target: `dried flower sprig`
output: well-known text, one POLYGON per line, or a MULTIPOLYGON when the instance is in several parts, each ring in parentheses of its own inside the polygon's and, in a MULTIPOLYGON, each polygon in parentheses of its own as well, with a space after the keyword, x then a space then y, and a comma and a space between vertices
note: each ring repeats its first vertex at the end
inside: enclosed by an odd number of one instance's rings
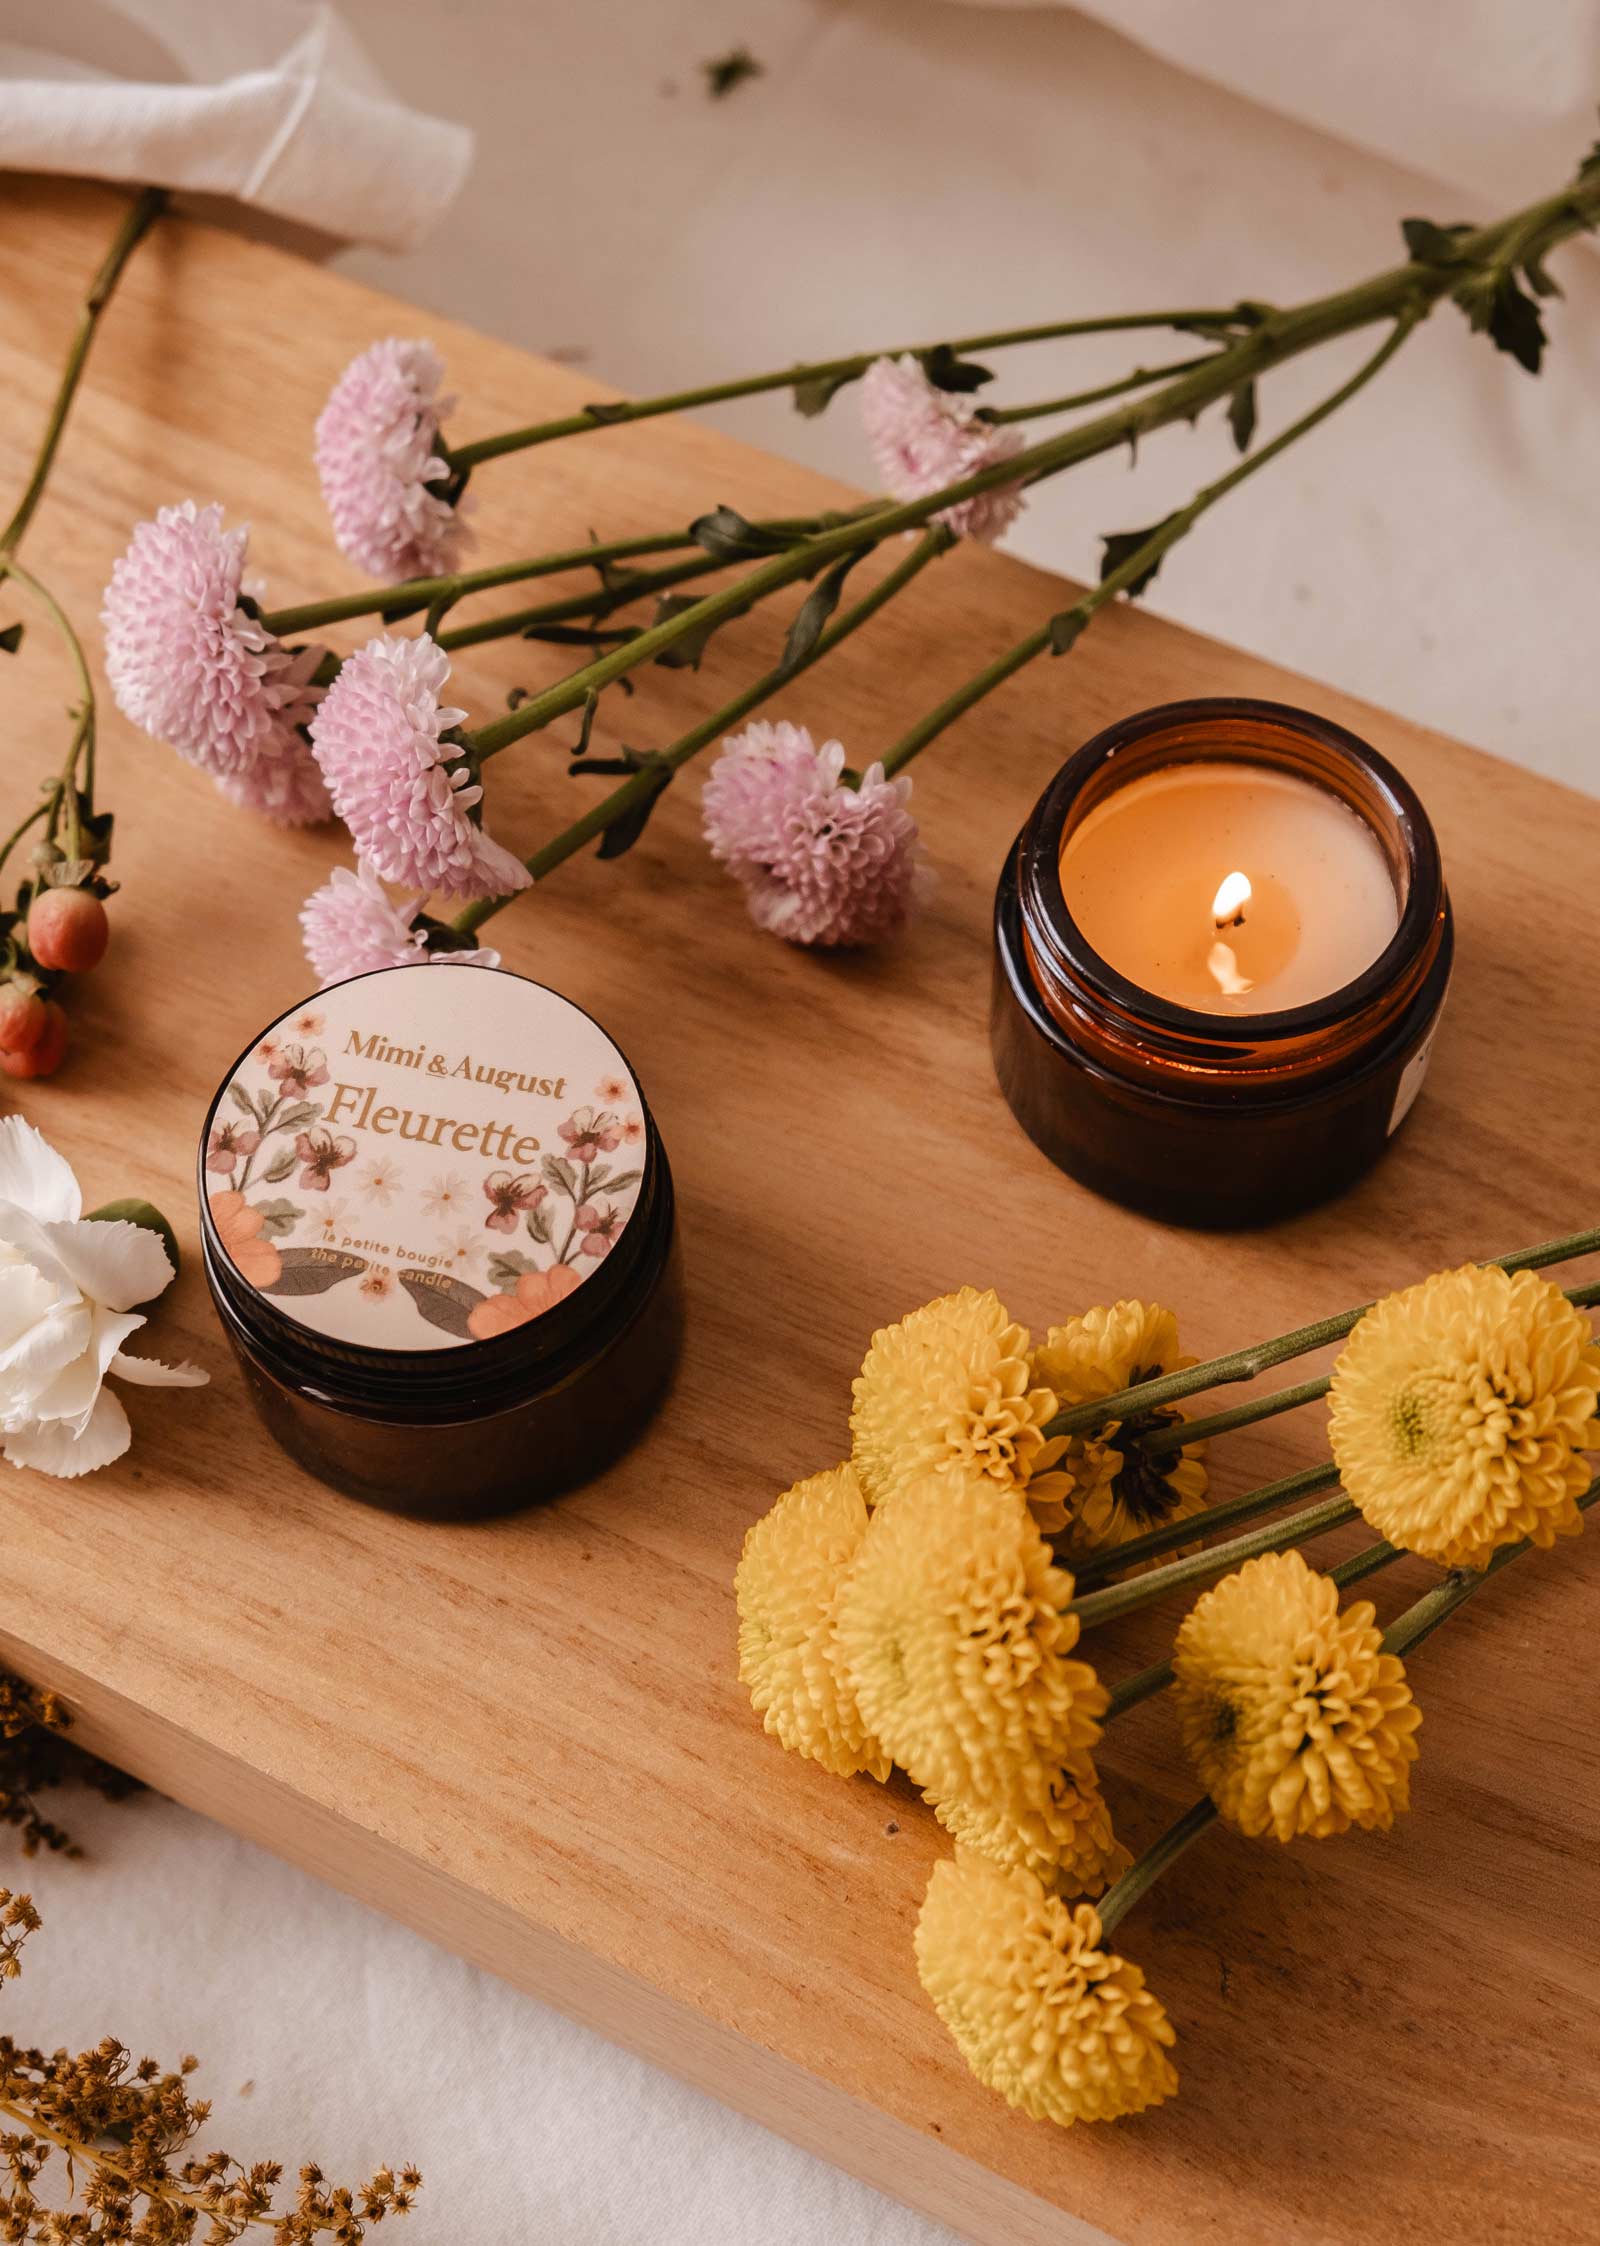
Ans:
MULTIPOLYGON (((357 2246, 373 2225, 409 2212, 422 2180, 416 2168, 383 2168, 357 2187, 330 2184, 315 2164, 301 2165, 292 2198, 279 2196, 284 2172, 279 2162, 240 2163, 224 2150, 201 2150, 197 2141, 210 2115, 210 2102, 190 2096, 189 2082, 199 2062, 187 2055, 174 2070, 133 2054, 113 2036, 78 2054, 22 2047, 0 2035, 0 2110, 16 2127, 0 2138, 0 2229, 15 2246, 72 2246, 91 2239, 107 2246, 230 2246, 253 2230, 270 2231, 277 2246, 315 2246, 319 2240, 357 2246), (64 2173, 67 2202, 54 2208, 41 2203, 35 2188, 50 2163, 52 2176, 64 2173)), ((0 1981, 19 1975, 24 1944, 42 1925, 30 1897, 0 1888, 0 1981)))
POLYGON ((798 1485, 750 1532, 737 1579, 742 1677, 779 1740, 840 1774, 903 1768, 957 1844, 956 1864, 937 1868, 916 1936, 919 1973, 969 2064, 1015 2105, 1060 2123, 1138 2112, 1174 2090, 1165 2013, 1106 1939, 1131 1904, 1217 1814, 1246 1837, 1288 1840, 1387 1827, 1406 1806, 1421 1717, 1401 1657, 1510 1557, 1575 1531, 1600 1491, 1586 1454, 1600 1448, 1600 1346, 1582 1309, 1600 1299, 1600 1282, 1562 1290, 1537 1269, 1600 1248, 1598 1227, 1444 1274, 1362 1309, 1200 1366, 1182 1352, 1171 1313, 1133 1300, 1095 1308, 1033 1340, 991 1292, 966 1287, 875 1334, 854 1387, 852 1463, 798 1485), (1193 1437, 1220 1420, 1183 1420, 1183 1400, 1339 1339, 1348 1344, 1331 1377, 1335 1459, 1210 1507, 1193 1437), (1167 1688, 1208 1796, 1134 1866, 1116 1838, 1095 1763, 1105 1723, 1167 1688), (1170 1594, 1206 1585, 1171 1653, 1108 1691, 1083 1655, 1086 1632, 1170 1594), (1371 1603, 1340 1598, 1408 1552, 1466 1562, 1380 1634, 1371 1603), (1323 1574, 1297 1547, 1362 1514, 1387 1533, 1323 1574), (1089 1549, 1092 1588, 1051 1559, 1089 1549), (1294 1504, 1285 1517, 1211 1543, 1217 1532, 1294 1504), (1056 1509, 1065 1523, 1048 1542, 1039 1521, 1056 1509), (1104 1893, 1098 1910, 1063 1899, 1104 1893), (1128 1536, 1141 1510, 1158 1525, 1128 1536), (1344 1470, 1352 1491, 1326 1496, 1344 1470))
POLYGON ((67 1784, 85 1785, 113 1802, 140 1790, 140 1783, 70 1740, 71 1714, 56 1694, 36 1688, 11 1672, 0 1670, 0 1821, 19 1831, 24 1856, 33 1856, 41 1849, 76 1858, 82 1851, 67 1831, 42 1813, 37 1797, 67 1784))

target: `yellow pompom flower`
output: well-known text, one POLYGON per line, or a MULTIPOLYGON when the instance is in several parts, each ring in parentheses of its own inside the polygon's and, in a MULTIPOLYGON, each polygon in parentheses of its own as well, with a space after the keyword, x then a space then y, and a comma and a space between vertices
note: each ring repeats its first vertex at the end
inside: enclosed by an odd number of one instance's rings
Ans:
POLYGON ((1047 1444, 1041 1429, 1059 1407, 1052 1390, 1037 1384, 1030 1366, 1028 1330, 1013 1321, 993 1291, 967 1287, 933 1301, 875 1334, 853 1388, 853 1460, 867 1504, 874 1507, 931 1473, 949 1468, 1007 1488, 1029 1486, 1030 1498, 1059 1505, 1067 1484, 1042 1478, 1065 1446, 1058 1440, 1047 1444))
POLYGON ((866 1531, 869 1518, 852 1469, 845 1464, 797 1483, 748 1531, 735 1580, 739 1627, 739 1673, 766 1728, 786 1747, 845 1777, 864 1770, 881 1781, 889 1776, 891 1761, 866 1731, 849 1688, 836 1669, 833 1639, 835 1601, 846 1571, 866 1531))
MULTIPOLYGON (((1208 1485, 1201 1444, 1147 1457, 1131 1438, 1180 1421, 1184 1414, 1168 1407, 1069 1438, 1059 1464, 1073 1482, 1065 1520, 1070 1555, 1078 1561, 1205 1509, 1208 1485)), ((1049 1331, 1033 1357, 1033 1376, 1056 1393, 1062 1408, 1093 1401, 1197 1362, 1180 1350, 1176 1316, 1160 1306, 1129 1299, 1093 1309, 1049 1331)))
POLYGON ((866 1726, 898 1765, 938 1799, 992 1806, 1045 1805, 1053 1774, 1095 1743, 1108 1698, 1089 1664, 1069 1658, 1079 1624, 1062 1611, 1072 1599, 1073 1578, 1055 1565, 1021 1493, 976 1476, 948 1472, 927 1476, 875 1511, 838 1598, 835 1624, 839 1660, 866 1726))
POLYGON ((1340 1612, 1337 1587, 1290 1550, 1250 1561, 1200 1597, 1180 1628, 1174 1654, 1174 1692, 1181 1729, 1199 1775, 1223 1819, 1246 1836, 1327 1837, 1351 1828, 1386 1829, 1408 1805, 1409 1766, 1418 1753, 1414 1734, 1421 1719, 1399 1657, 1383 1653, 1371 1603, 1359 1602, 1340 1612))
POLYGON ((958 1845, 1006 1867, 1019 1867, 1035 1875, 1047 1888, 1065 1895, 1099 1894, 1132 1862, 1128 1851, 1115 1838, 1110 1812, 1102 1796, 1092 1758, 1083 1754, 1068 1767, 1049 1774, 1049 1794, 1038 1807, 1022 1802, 997 1808, 925 1796, 958 1845))
POLYGON ((1088 1903, 1070 1910, 1025 1869, 1003 1867, 965 1852, 934 1868, 914 1937, 920 1981, 970 2068, 981 2081, 1033 2117, 1059 2122, 1110 2120, 1142 2111, 1173 2095, 1179 2078, 1167 2054, 1175 2032, 1139 1968, 1104 1948, 1099 1916, 1088 1903))
POLYGON ((1526 1537, 1542 1547, 1583 1525, 1575 1501, 1591 1478, 1581 1453, 1600 1444, 1596 1407, 1600 1386, 1600 1354, 1587 1317, 1537 1273, 1468 1266, 1431 1277, 1376 1304, 1360 1321, 1333 1370, 1329 1433, 1345 1491, 1386 1539, 1447 1566, 1484 1567, 1496 1548, 1526 1537))

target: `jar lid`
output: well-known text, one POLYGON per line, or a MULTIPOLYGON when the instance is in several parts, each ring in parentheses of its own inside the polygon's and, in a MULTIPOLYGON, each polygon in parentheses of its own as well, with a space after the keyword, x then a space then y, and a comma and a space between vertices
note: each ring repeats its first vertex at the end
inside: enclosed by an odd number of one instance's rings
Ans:
POLYGON ((602 1273, 637 1210, 654 1137, 639 1087, 624 1056, 599 1024, 560 993, 500 969, 457 965, 382 970, 333 986, 285 1012, 255 1039, 224 1081, 207 1116, 201 1155, 209 1241, 229 1266, 231 1296, 265 1298, 277 1319, 344 1352, 425 1353, 496 1341, 557 1313, 602 1273))

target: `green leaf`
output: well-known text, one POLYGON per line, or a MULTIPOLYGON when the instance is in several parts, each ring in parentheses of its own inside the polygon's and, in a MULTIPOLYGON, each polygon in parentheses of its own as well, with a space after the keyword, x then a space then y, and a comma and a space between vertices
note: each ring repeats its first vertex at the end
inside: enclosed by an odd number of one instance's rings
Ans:
POLYGON ((525 1214, 525 1228, 530 1238, 542 1245, 549 1245, 551 1241, 551 1226, 549 1217, 542 1206, 528 1210, 525 1214))
POLYGON ((1447 266, 1461 263, 1459 238, 1471 230, 1466 224, 1458 222, 1442 226, 1423 217, 1410 217, 1401 220, 1401 230, 1407 253, 1413 261, 1434 266, 1447 266))
MULTIPOLYGON (((303 1209, 285 1197, 254 1204, 263 1221, 262 1229, 268 1238, 278 1238, 293 1230, 304 1214, 303 1209)), ((293 1167, 293 1155, 288 1166, 293 1167)))
POLYGON ((810 377, 794 382, 792 393, 794 406, 803 417, 816 417, 823 413, 839 391, 859 378, 853 371, 836 374, 810 377))
MULTIPOLYGON (((609 1179, 605 1186, 606 1193, 614 1199, 637 1183, 642 1176, 642 1170, 636 1169, 617 1174, 609 1179)), ((591 1177, 591 1191, 595 1186, 598 1179, 591 1177)))
POLYGON ((634 806, 605 829, 598 844, 597 857, 607 860, 614 859, 629 851, 641 837, 657 805, 673 777, 672 769, 663 764, 655 771, 650 788, 634 806))
POLYGON ((1247 451, 1255 431, 1257 419, 1257 398, 1255 381, 1249 378, 1232 392, 1228 408, 1228 423, 1237 449, 1241 454, 1247 451))
MULTIPOLYGON (((718 624, 729 620, 726 615, 691 628, 653 659, 660 667, 698 669, 706 647, 718 624)), ((666 593, 659 596, 652 622, 657 625, 687 614, 701 604, 698 597, 679 593, 666 593)))
MULTIPOLYGON (((1120 568, 1170 520, 1170 516, 1158 523, 1139 530, 1111 534, 1102 540, 1103 553, 1100 576, 1102 583, 1120 568)), ((1159 553, 1122 588, 1129 599, 1136 599, 1148 586, 1158 572, 1163 556, 1159 553)))
POLYGON ((628 418, 629 406, 627 401, 590 401, 580 409, 590 421, 602 424, 612 424, 628 418))
POLYGON ((994 379, 993 370, 979 363, 960 359, 948 344, 941 343, 917 354, 927 379, 934 387, 951 393, 964 394, 974 392, 994 379))
POLYGON ((1545 298, 1562 298, 1564 291, 1538 255, 1523 260, 1522 271, 1529 285, 1537 296, 1545 298))
POLYGON ((544 1181, 575 1200, 578 1193, 578 1179, 574 1165, 564 1157, 546 1153, 541 1166, 544 1181))
POLYGON ((397 1274, 400 1283, 420 1316, 428 1323, 457 1338, 471 1339, 470 1313, 487 1298, 484 1292, 448 1274, 422 1270, 402 1270, 397 1274))
POLYGON ((24 634, 24 624, 20 620, 0 630, 0 651, 10 654, 16 653, 20 647, 24 634))
POLYGON ((264 1174, 264 1182, 271 1184, 282 1182, 294 1169, 297 1158, 293 1147, 285 1146, 275 1153, 264 1174))
POLYGON ((836 608, 846 579, 863 555, 865 548, 850 553, 828 570, 812 589, 793 620, 777 670, 780 678, 785 678, 807 661, 814 651, 826 624, 836 608))
POLYGON ((320 1294, 368 1269, 364 1258, 339 1251, 314 1246, 280 1250, 281 1269, 279 1277, 260 1291, 271 1294, 292 1297, 320 1294))
POLYGON ((1056 614, 1049 622, 1050 643, 1052 655, 1059 656, 1068 653, 1087 626, 1090 619, 1079 606, 1056 614))
POLYGON ((291 1130, 299 1132, 320 1119, 323 1112, 322 1103, 301 1100, 292 1104, 273 1118, 273 1130, 291 1130))
POLYGON ((1465 312, 1474 331, 1487 331, 1496 348, 1507 353, 1531 374, 1539 373, 1547 339, 1538 302, 1521 288, 1512 273, 1503 270, 1491 282, 1476 278, 1456 292, 1456 302, 1465 312))
POLYGON ((260 1118, 255 1101, 246 1089, 236 1081, 231 1081, 227 1088, 228 1094, 234 1105, 253 1120, 259 1122, 260 1118))
POLYGON ((752 524, 736 510, 726 505, 719 506, 690 523, 689 536, 705 550, 720 559, 730 561, 757 557, 785 550, 788 542, 781 534, 763 530, 752 524))
POLYGON ((534 1260, 520 1251, 514 1249, 492 1253, 489 1263, 489 1274, 493 1288, 501 1293, 513 1291, 519 1277, 540 1268, 534 1260))
POLYGON ((180 1260, 178 1245, 173 1228, 165 1216, 147 1201, 139 1198, 127 1198, 110 1202, 88 1213, 87 1222, 127 1222, 152 1232, 161 1240, 175 1276, 179 1268, 180 1260))

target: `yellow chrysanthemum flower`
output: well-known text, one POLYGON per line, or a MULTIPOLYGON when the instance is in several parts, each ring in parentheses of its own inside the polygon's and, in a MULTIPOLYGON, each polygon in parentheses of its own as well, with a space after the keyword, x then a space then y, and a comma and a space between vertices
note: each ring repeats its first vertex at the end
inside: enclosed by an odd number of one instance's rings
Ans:
MULTIPOLYGON (((1178 1421, 1185 1415, 1174 1409, 1158 1409, 1127 1423, 1113 1421, 1094 1433, 1069 1437, 1059 1464, 1073 1482, 1065 1519, 1069 1553, 1079 1562, 1171 1522, 1204 1511, 1208 1487, 1202 1444, 1147 1457, 1130 1439, 1178 1421)), ((1197 1362, 1180 1350, 1176 1317, 1161 1306, 1129 1299, 1095 1308, 1049 1331, 1033 1357, 1033 1376, 1056 1393, 1062 1408, 1095 1400, 1197 1362)))
POLYGON ((949 1468, 1010 1488, 1030 1485, 1029 1497, 1059 1506, 1068 1484, 1044 1477, 1064 1447, 1059 1440, 1047 1444, 1041 1430, 1058 1408, 1055 1394, 1036 1382, 1030 1367, 1028 1330, 1013 1322, 993 1291, 968 1287, 935 1300, 875 1334, 853 1388, 853 1460, 867 1504, 874 1507, 931 1473, 949 1468))
POLYGON ((1224 1820, 1247 1836, 1328 1837, 1354 1827, 1385 1830, 1408 1804, 1409 1767, 1418 1752, 1414 1735, 1420 1720, 1400 1658, 1383 1653, 1371 1603, 1359 1601, 1340 1613, 1337 1587, 1291 1550, 1248 1562, 1200 1597, 1179 1630, 1174 1655, 1174 1692, 1184 1739, 1203 1783, 1224 1820))
POLYGON ((864 1770, 882 1781, 890 1774, 890 1760, 865 1729, 849 1687, 837 1671, 833 1639, 835 1602, 846 1571, 866 1531, 869 1518, 852 1469, 845 1464, 794 1484, 747 1533, 735 1580, 739 1625, 739 1670, 765 1728, 790 1749, 845 1777, 864 1770))
POLYGON ((1526 1537, 1543 1546, 1583 1525, 1575 1501, 1591 1480, 1581 1452, 1599 1446, 1600 1353, 1588 1319, 1540 1274, 1469 1266, 1433 1276, 1376 1304, 1359 1322, 1333 1372, 1330 1409, 1331 1444, 1347 1494, 1384 1538, 1445 1565, 1483 1567, 1496 1548, 1526 1537))
POLYGON ((1030 1873, 963 1852, 935 1867, 916 1929, 915 1950, 920 1980, 970 2068, 980 2080, 1032 2116, 1064 2125, 1136 2114, 1172 2096, 1179 2080, 1167 2053, 1175 2032, 1139 1968, 1102 1948, 1101 1920, 1088 1903, 1070 1910, 1030 1873))
POLYGON ((1053 1891, 1067 1895, 1098 1894, 1132 1862, 1128 1851, 1115 1837, 1110 1812, 1101 1793, 1092 1758, 1083 1754, 1070 1766, 1050 1775, 1048 1796, 1039 1807, 1021 1803, 996 1808, 925 1796, 939 1819, 959 1845, 1001 1865, 1026 1869, 1053 1891))
POLYGON ((1052 1775, 1095 1743, 1108 1698, 1088 1664, 1068 1658, 1079 1632, 1076 1620, 1063 1612, 1074 1592, 1071 1575, 1056 1567, 1021 1493, 975 1476, 947 1472, 927 1476, 875 1511, 838 1598, 835 1620, 839 1660, 867 1728, 912 1779, 940 1799, 998 1807, 1047 1804, 1052 1775))

